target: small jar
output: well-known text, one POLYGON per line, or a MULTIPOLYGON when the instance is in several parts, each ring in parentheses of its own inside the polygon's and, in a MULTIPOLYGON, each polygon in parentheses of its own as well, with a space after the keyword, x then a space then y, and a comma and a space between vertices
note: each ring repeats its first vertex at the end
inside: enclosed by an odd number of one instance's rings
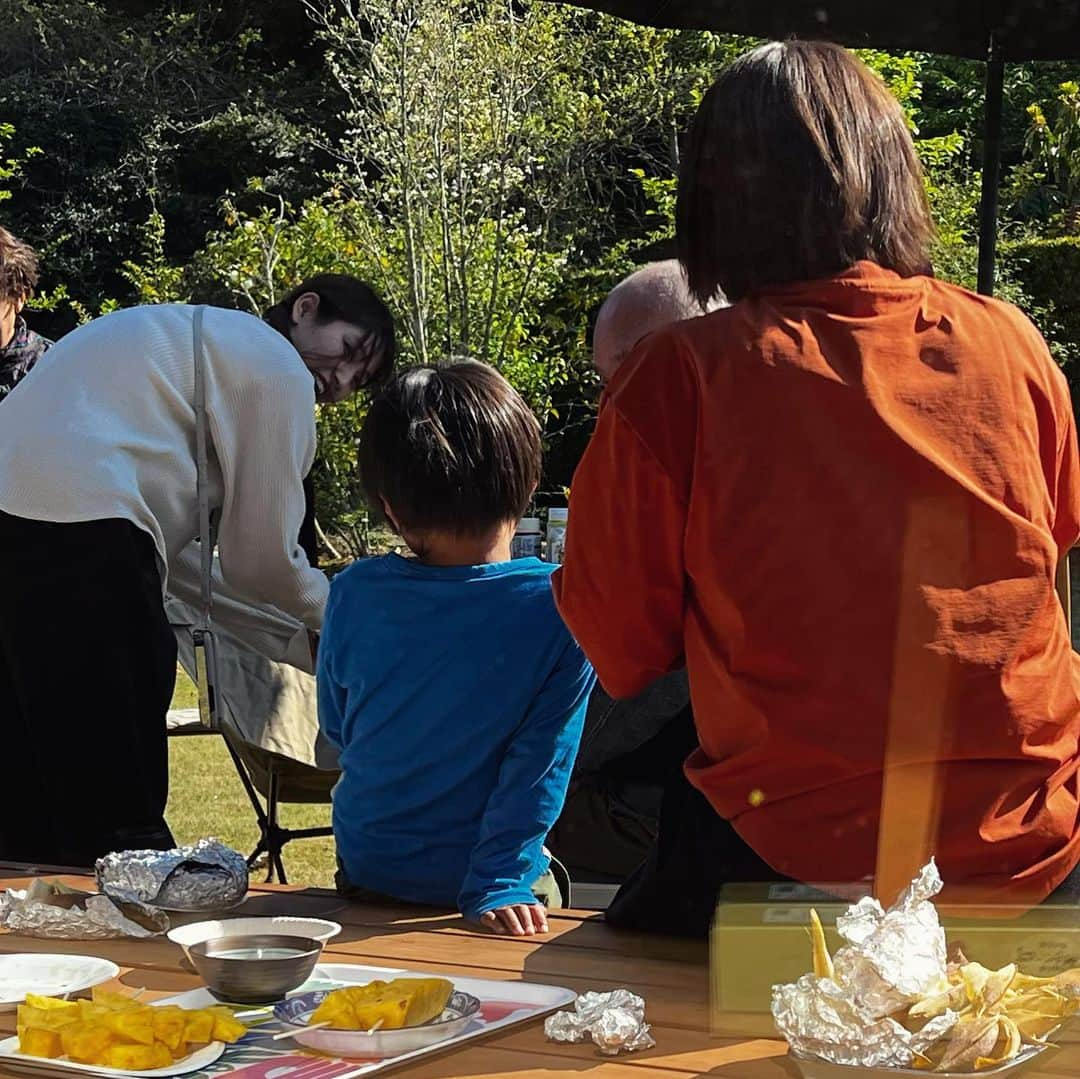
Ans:
POLYGON ((564 507, 553 507, 548 510, 547 521, 547 546, 546 561, 553 563, 562 564, 568 518, 568 509, 564 507))
POLYGON ((540 558, 541 554, 542 538, 540 520, 534 517, 525 517, 520 520, 511 543, 511 555, 512 559, 525 558, 540 558))

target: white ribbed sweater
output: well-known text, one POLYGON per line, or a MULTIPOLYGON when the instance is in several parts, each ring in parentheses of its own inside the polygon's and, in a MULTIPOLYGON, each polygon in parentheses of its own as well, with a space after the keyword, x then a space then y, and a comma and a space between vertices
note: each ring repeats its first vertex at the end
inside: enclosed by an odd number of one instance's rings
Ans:
MULTIPOLYGON (((152 535, 166 576, 199 531, 196 486, 192 306, 162 305, 127 309, 95 320, 61 339, 6 399, 0 426, 0 509, 20 517, 61 523, 123 517, 152 535)), ((249 314, 208 307, 205 312, 206 400, 210 439, 210 501, 221 510, 218 549, 222 576, 234 592, 255 602, 271 604, 313 628, 320 627, 329 584, 322 573, 310 567, 297 539, 304 512, 303 481, 315 453, 314 382, 296 351, 280 334, 249 314)))

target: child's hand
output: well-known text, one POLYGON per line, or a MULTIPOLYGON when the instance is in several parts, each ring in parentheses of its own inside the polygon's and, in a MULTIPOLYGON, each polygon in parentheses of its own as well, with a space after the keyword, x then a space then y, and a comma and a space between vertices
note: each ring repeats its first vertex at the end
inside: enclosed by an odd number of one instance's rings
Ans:
POLYGON ((521 936, 548 932, 548 925, 545 908, 541 903, 512 905, 491 910, 481 915, 480 922, 484 927, 499 935, 508 935, 521 936))

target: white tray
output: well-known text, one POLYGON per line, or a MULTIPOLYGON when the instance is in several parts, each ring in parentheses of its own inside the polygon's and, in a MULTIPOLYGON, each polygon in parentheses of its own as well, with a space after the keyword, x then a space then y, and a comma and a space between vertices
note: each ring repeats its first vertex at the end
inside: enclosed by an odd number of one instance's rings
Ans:
MULTIPOLYGON (((365 1075, 452 1048, 499 1030, 543 1016, 574 1001, 577 995, 569 989, 526 982, 483 979, 426 971, 341 964, 320 964, 298 993, 403 977, 443 977, 452 982, 456 990, 479 998, 482 1010, 461 1032, 438 1043, 382 1059, 360 1060, 322 1056, 318 1076, 310 1076, 312 1053, 290 1040, 272 1041, 271 1036, 288 1028, 270 1017, 261 1022, 236 1044, 228 1047, 213 1070, 216 1076, 262 1077, 271 1069, 276 1079, 298 1079, 343 1079, 358 1075, 365 1075)), ((160 1002, 198 1009, 216 1003, 206 989, 198 989, 160 1002)))

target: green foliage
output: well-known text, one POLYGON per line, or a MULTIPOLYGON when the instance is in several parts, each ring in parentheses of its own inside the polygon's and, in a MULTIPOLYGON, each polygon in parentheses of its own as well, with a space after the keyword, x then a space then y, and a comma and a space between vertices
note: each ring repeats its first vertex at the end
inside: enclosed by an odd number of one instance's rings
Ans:
POLYGON ((1026 176, 1031 186, 1043 196, 1047 206, 1064 212, 1068 218, 1080 209, 1080 83, 1069 81, 1061 84, 1053 108, 1052 119, 1048 119, 1042 105, 1033 102, 1027 109, 1031 122, 1025 147, 1032 158, 1030 169, 1026 176))
MULTIPOLYGON (((16 123, 20 137, 44 150, 25 163, 16 197, 7 204, 9 226, 42 252, 46 289, 62 283, 75 303, 92 312, 124 292, 123 264, 143 258, 142 224, 156 211, 167 222, 171 258, 184 260, 200 245, 222 194, 252 175, 269 176, 300 196, 311 189, 311 116, 317 116, 323 90, 294 66, 278 63, 263 44, 260 12, 273 4, 225 6, 208 0, 114 4, 99 0, 0 0, 0 120, 16 123)), ((58 317, 51 328, 58 333, 70 325, 58 317)))
MULTIPOLYGON (((0 158, 0 202, 8 200, 12 197, 12 191, 7 185, 21 176, 24 164, 27 159, 41 152, 39 147, 29 147, 24 151, 23 155, 0 158)), ((0 148, 6 147, 13 139, 15 135, 15 127, 9 123, 0 123, 0 148)))
POLYGON ((881 78, 901 106, 914 130, 916 112, 922 93, 922 60, 920 54, 893 54, 878 50, 863 49, 855 51, 857 56, 881 78))
POLYGON ((1073 380, 1076 376, 1076 362, 1080 357, 1080 243, 1080 235, 1015 241, 1003 245, 1002 258, 1028 295, 1039 298, 1042 317, 1036 320, 1054 348, 1055 354, 1073 380))

